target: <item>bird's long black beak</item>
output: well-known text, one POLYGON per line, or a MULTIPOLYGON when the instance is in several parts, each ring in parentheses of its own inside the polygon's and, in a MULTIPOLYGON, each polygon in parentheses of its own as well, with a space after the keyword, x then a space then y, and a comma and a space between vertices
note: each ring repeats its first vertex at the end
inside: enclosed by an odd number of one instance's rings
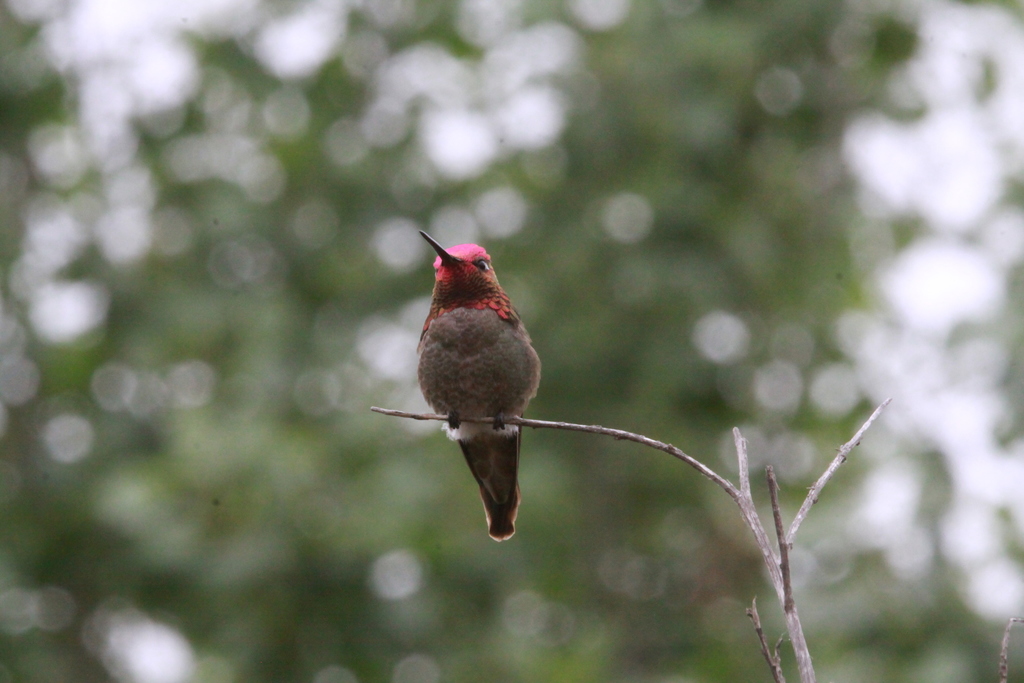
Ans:
POLYGON ((423 231, 419 231, 421 235, 433 248, 440 257, 443 265, 452 265, 463 260, 450 254, 435 240, 423 231))

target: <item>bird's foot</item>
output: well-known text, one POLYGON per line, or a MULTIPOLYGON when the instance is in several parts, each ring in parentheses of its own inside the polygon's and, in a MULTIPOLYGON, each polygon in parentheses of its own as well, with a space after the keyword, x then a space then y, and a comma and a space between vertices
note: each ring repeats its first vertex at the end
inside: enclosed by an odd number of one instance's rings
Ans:
POLYGON ((494 416, 493 421, 493 429, 496 431, 502 431, 505 427, 504 415, 501 411, 494 416))
POLYGON ((461 420, 457 412, 453 410, 448 412, 447 419, 447 423, 450 429, 455 430, 459 429, 461 424, 461 420))

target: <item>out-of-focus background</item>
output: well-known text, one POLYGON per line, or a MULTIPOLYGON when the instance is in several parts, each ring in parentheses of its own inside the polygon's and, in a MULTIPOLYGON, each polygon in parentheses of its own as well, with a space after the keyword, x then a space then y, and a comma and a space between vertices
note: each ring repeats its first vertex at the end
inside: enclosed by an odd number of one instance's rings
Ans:
MULTIPOLYGON (((349 683, 536 682, 689 683, 769 680, 744 608, 757 595, 770 640, 784 629, 749 533, 723 491, 663 454, 588 435, 531 430, 524 437, 518 534, 506 544, 489 540, 476 487, 456 447, 432 424, 372 415, 368 406, 425 409, 415 383, 416 345, 432 287, 431 253, 416 232, 426 228, 444 245, 476 241, 487 247, 543 358, 542 386, 528 416, 620 427, 670 442, 735 478, 730 428, 744 429, 757 470, 773 462, 783 481, 787 519, 836 449, 885 396, 896 399, 816 506, 793 552, 795 590, 821 681, 994 681, 1002 623, 1024 610, 1024 278, 1024 21, 1013 3, 804 0, 310 0, 4 0, 0 15, 0 682, 117 681, 124 683, 349 683)), ((1011 676, 1024 677, 1024 656, 1014 656, 1011 676)))

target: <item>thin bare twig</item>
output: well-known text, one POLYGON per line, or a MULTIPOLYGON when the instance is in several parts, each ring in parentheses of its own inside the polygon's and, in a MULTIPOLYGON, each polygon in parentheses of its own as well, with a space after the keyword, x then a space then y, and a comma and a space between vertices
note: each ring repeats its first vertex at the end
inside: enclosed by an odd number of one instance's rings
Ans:
MULTIPOLYGON (((571 423, 528 419, 519 417, 504 417, 505 424, 534 428, 546 428, 598 434, 612 437, 617 440, 625 440, 635 442, 669 454, 692 467, 719 486, 734 499, 738 498, 739 492, 733 484, 697 460, 674 446, 637 434, 621 430, 608 428, 597 425, 583 425, 571 423)), ((413 413, 376 407, 371 407, 372 411, 386 415, 421 420, 447 421, 447 415, 413 413)), ((493 423, 493 417, 460 417, 462 422, 475 423, 493 423)))
POLYGON ((786 683, 781 667, 781 658, 778 651, 778 644, 773 653, 770 649, 764 634, 756 607, 756 598, 753 599, 751 608, 746 610, 746 614, 752 621, 760 643, 762 653, 771 671, 773 678, 776 683, 786 683))
POLYGON ((740 497, 734 499, 740 509, 742 516, 754 535, 756 543, 760 549, 773 586, 776 590, 780 605, 784 599, 782 577, 778 558, 758 515, 751 493, 749 474, 749 461, 747 449, 747 442, 738 428, 733 428, 733 435, 737 454, 740 485, 740 497))
POLYGON ((770 465, 765 468, 779 551, 779 564, 782 576, 783 590, 783 608, 802 683, 815 683, 816 679, 808 646, 802 628, 792 591, 789 551, 790 547, 786 539, 785 529, 781 514, 778 493, 778 485, 773 469, 770 465))
MULTIPOLYGON (((667 453, 689 465, 723 489, 736 503, 746 523, 754 535, 756 544, 761 551, 772 582, 781 605, 784 599, 782 581, 777 557, 768 536, 761 523, 750 495, 748 481, 745 495, 732 483, 695 459, 673 446, 638 434, 600 426, 528 419, 517 417, 505 417, 506 424, 535 428, 548 428, 575 431, 610 436, 615 439, 632 441, 667 453)), ((447 415, 426 413, 422 414, 376 407, 371 407, 372 411, 385 415, 420 420, 447 421, 447 415)), ((493 424, 493 417, 461 417, 461 422, 493 424)), ((740 469, 746 468, 745 440, 740 437, 742 445, 740 469)))
POLYGON ((790 544, 786 540, 784 525, 781 515, 781 509, 778 494, 778 484, 772 465, 767 465, 766 470, 766 475, 779 551, 779 562, 783 579, 784 595, 784 610, 789 611, 792 607, 794 602, 792 594, 791 573, 789 559, 790 544))
POLYGON ((758 515, 751 493, 749 474, 749 461, 747 449, 747 442, 738 428, 733 428, 733 434, 737 455, 740 484, 739 496, 734 498, 746 523, 754 535, 756 544, 762 553, 763 559, 779 601, 781 605, 784 599, 782 576, 778 558, 758 515))
POLYGON ((737 452, 740 487, 741 492, 747 499, 751 498, 751 493, 749 477, 749 465, 746 440, 742 435, 739 429, 734 426, 733 433, 735 447, 737 452))
POLYGON ((773 651, 774 656, 781 664, 781 657, 779 653, 779 650, 785 638, 785 635, 780 635, 779 639, 776 642, 773 651))
POLYGON ((802 505, 794 518, 786 537, 788 543, 792 544, 797 531, 809 512, 811 507, 816 503, 822 490, 838 469, 846 460, 849 454, 860 442, 865 433, 884 409, 893 400, 887 397, 875 410, 867 420, 849 441, 840 448, 837 454, 829 466, 810 489, 802 505))
POLYGON ((1024 623, 1024 618, 1018 617, 1013 617, 1008 620, 1004 633, 1001 646, 1001 651, 999 667, 999 683, 1007 683, 1008 677, 1008 658, 1011 627, 1016 623, 1024 623))

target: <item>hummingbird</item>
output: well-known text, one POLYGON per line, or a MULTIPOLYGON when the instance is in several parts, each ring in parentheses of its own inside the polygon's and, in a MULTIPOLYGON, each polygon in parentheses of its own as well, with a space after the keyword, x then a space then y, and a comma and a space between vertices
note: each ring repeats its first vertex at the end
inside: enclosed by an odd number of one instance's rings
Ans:
POLYGON ((418 382, 425 399, 435 412, 448 416, 445 429, 450 439, 457 441, 479 488, 491 537, 498 542, 512 537, 520 499, 518 468, 521 437, 519 426, 505 425, 504 418, 521 416, 538 389, 541 365, 524 325, 506 293, 499 284, 486 250, 475 244, 462 244, 446 249, 423 231, 419 232, 438 255, 434 262, 435 278, 431 305, 419 342, 418 382), (461 422, 466 417, 493 417, 493 424, 461 422))

